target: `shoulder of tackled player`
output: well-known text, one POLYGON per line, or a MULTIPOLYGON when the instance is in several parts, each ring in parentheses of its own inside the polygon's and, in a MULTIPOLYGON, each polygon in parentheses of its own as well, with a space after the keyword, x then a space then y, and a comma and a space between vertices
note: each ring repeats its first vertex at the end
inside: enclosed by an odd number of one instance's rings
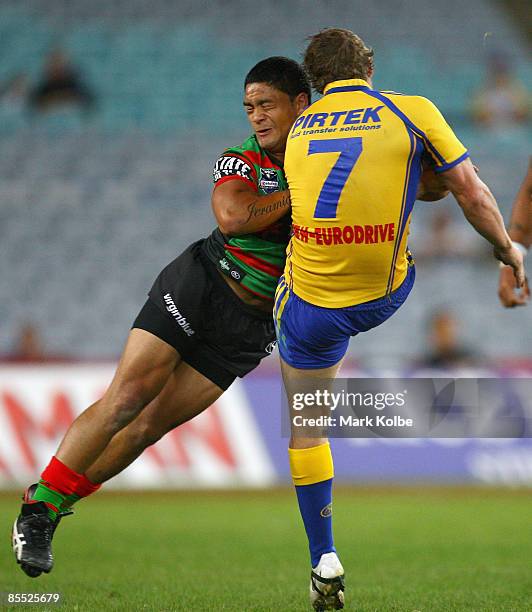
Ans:
POLYGON ((402 111, 406 113, 409 112, 415 113, 426 112, 430 112, 435 110, 439 111, 436 105, 428 98, 422 95, 408 94, 391 91, 380 91, 379 93, 387 98, 391 101, 402 111))
POLYGON ((235 147, 235 148, 226 149, 218 158, 214 164, 213 171, 213 182, 215 185, 222 179, 228 177, 243 178, 251 182, 257 181, 257 172, 253 160, 247 155, 245 151, 235 147))

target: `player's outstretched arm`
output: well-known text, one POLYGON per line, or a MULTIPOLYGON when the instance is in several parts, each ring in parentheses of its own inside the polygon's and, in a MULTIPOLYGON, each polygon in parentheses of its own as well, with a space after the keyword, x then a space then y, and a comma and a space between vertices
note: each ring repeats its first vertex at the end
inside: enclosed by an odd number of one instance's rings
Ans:
POLYGON ((475 229, 494 246, 494 256, 505 264, 512 267, 517 287, 523 287, 525 282, 525 276, 522 253, 513 244, 505 228, 504 223, 496 202, 488 187, 478 178, 471 160, 467 159, 441 174, 446 186, 453 194, 463 211, 466 218, 475 229))
MULTIPOLYGON (((520 246, 524 253, 529 248, 532 242, 532 159, 529 164, 528 172, 519 190, 513 205, 508 232, 512 240, 520 246)), ((519 291, 516 291, 515 279, 511 268, 507 266, 501 267, 499 282, 498 294, 502 305, 508 308, 525 305, 528 301, 530 296, 530 292, 527 281, 519 291)))
POLYGON ((253 188, 242 181, 231 180, 215 187, 211 199, 212 208, 220 229, 222 233, 229 236, 253 233, 266 228, 286 214, 290 209, 290 194, 288 190, 281 191, 266 195, 259 195, 253 188))

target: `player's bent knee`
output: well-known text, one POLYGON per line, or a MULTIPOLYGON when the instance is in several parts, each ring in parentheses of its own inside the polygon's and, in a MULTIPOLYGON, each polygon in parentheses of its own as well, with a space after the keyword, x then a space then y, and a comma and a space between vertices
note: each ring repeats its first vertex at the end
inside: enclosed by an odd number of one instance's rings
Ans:
POLYGON ((145 448, 154 444, 160 440, 169 430, 169 429, 160 426, 161 424, 151 420, 139 419, 139 422, 135 424, 135 429, 134 433, 135 441, 139 448, 145 448))
POLYGON ((135 385, 129 385, 113 393, 111 397, 106 397, 107 411, 109 417, 108 422, 109 428, 114 432, 118 431, 131 422, 151 400, 145 398, 139 386, 135 385))

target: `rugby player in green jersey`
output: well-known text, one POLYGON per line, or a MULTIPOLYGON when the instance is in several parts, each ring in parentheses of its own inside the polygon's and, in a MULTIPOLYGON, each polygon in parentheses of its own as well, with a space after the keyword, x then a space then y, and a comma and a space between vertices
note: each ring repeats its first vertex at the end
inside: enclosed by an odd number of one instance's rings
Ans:
POLYGON ((53 565, 51 541, 61 517, 69 512, 73 503, 97 490, 101 484, 122 471, 148 447, 172 429, 194 417, 213 403, 238 376, 243 376, 257 366, 262 358, 273 351, 275 336, 272 311, 274 292, 283 268, 290 229, 290 200, 282 167, 287 135, 296 118, 310 104, 310 85, 298 62, 282 57, 271 57, 257 64, 246 76, 244 88, 244 106, 254 134, 240 146, 227 149, 215 164, 212 206, 219 226, 209 238, 195 242, 161 272, 149 293, 149 297, 134 323, 114 377, 103 397, 87 409, 73 422, 38 482, 25 491, 21 512, 13 527, 13 550, 23 571, 31 577, 50 572, 53 565))

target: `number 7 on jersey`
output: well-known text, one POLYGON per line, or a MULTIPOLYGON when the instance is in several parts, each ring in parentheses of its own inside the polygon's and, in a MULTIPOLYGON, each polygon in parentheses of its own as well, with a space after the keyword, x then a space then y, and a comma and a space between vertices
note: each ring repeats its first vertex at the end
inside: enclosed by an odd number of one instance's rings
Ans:
POLYGON ((320 192, 314 212, 314 219, 331 219, 336 217, 339 198, 351 172, 360 156, 362 152, 362 137, 356 137, 354 138, 342 138, 323 140, 313 140, 309 141, 308 155, 323 153, 339 152, 340 156, 332 168, 324 183, 320 192))

